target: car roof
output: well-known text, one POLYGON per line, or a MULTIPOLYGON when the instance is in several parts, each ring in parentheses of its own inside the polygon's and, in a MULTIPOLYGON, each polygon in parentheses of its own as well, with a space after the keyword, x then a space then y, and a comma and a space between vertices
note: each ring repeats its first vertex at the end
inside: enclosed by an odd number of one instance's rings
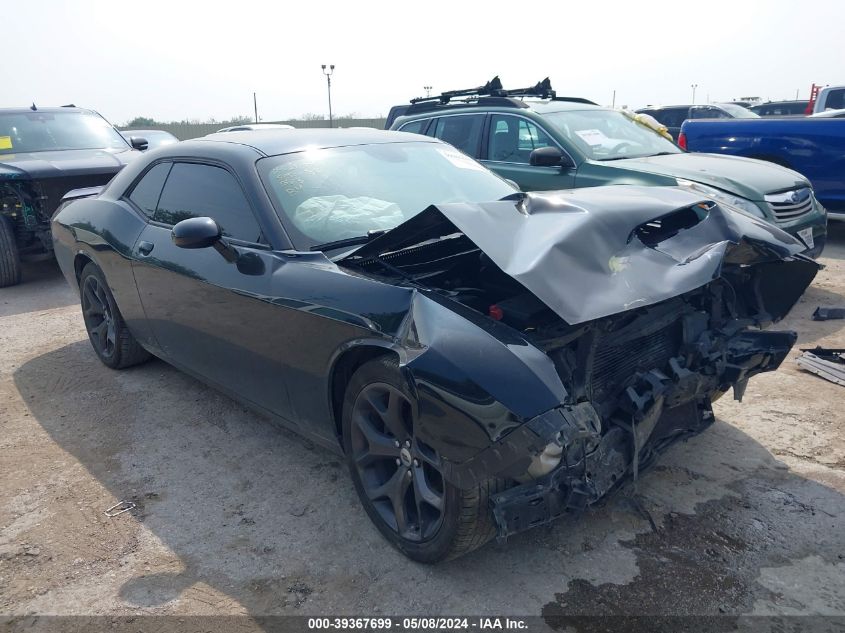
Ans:
POLYGON ((644 107, 637 110, 638 112, 644 110, 659 110, 673 108, 688 108, 692 107, 692 104, 678 104, 676 105, 649 105, 644 107))
POLYGON ((0 108, 0 114, 19 114, 30 113, 28 114, 45 113, 72 112, 92 114, 99 114, 93 110, 71 106, 49 107, 43 107, 37 106, 34 111, 30 106, 26 107, 4 108, 0 108))
POLYGON ((294 126, 288 124, 268 123, 247 123, 224 127, 216 132, 242 131, 264 129, 295 129, 294 126))
POLYGON ((540 101, 524 100, 530 109, 540 113, 565 111, 600 110, 609 109, 599 105, 557 99, 559 100, 544 100, 540 101))
POLYGON ((173 152, 180 153, 194 148, 201 150, 204 144, 212 143, 219 146, 226 144, 251 148, 267 156, 297 152, 312 148, 323 148, 375 144, 409 142, 441 142, 431 138, 409 133, 370 129, 311 128, 290 130, 280 129, 257 130, 217 133, 171 146, 173 152))

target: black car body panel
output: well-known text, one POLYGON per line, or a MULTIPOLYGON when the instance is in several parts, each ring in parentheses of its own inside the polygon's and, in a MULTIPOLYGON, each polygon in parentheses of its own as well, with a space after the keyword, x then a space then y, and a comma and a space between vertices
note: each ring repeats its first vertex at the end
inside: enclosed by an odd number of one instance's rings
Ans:
POLYGON ((793 332, 765 332, 759 329, 783 317, 812 280, 819 266, 799 254, 799 242, 771 225, 674 189, 610 187, 535 196, 518 193, 500 202, 434 205, 356 250, 335 256, 295 250, 254 166, 262 156, 320 147, 389 142, 430 142, 415 135, 367 130, 231 133, 159 149, 120 173, 97 197, 77 200, 62 208, 52 222, 55 251, 64 275, 75 288, 82 267, 92 261, 99 266, 134 337, 153 353, 326 446, 339 450, 340 404, 351 373, 367 359, 394 353, 416 401, 415 432, 442 457, 445 479, 462 488, 491 477, 510 479, 514 486, 492 500, 501 537, 593 502, 650 462, 668 443, 699 432, 713 420, 709 402, 732 388, 739 398, 750 376, 777 368, 796 338, 793 332), (267 241, 256 245, 227 239, 233 262, 211 248, 190 250, 174 246, 170 228, 148 218, 123 195, 155 164, 165 160, 224 165, 239 181, 267 241), (525 476, 540 454, 551 445, 561 447, 563 458, 551 472, 525 476))

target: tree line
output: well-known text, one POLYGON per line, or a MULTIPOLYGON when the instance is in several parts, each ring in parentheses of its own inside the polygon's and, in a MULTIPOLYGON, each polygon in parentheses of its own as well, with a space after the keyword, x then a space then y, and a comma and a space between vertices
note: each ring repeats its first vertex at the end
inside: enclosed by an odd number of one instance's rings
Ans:
MULTIPOLYGON (((129 121, 121 127, 129 129, 132 128, 144 128, 165 125, 192 125, 213 124, 225 127, 248 124, 254 122, 253 117, 243 115, 241 116, 234 116, 227 120, 217 120, 213 117, 207 120, 193 119, 184 119, 180 121, 159 121, 150 117, 138 116, 129 121)), ((329 119, 326 115, 309 112, 291 120, 313 121, 329 119)), ((358 113, 352 113, 332 117, 336 121, 351 120, 360 118, 358 113)))

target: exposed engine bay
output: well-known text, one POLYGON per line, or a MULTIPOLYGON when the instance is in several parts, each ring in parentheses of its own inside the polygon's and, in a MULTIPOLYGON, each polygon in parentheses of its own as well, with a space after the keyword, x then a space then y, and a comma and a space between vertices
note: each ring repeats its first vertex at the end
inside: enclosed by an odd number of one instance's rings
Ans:
POLYGON ((50 252, 52 248, 49 229, 50 218, 48 214, 44 212, 44 203, 47 198, 39 184, 26 181, 0 183, 0 216, 4 216, 10 220, 14 229, 18 251, 22 254, 34 251, 50 252))
MULTIPOLYGON (((575 267, 551 266, 548 252, 565 249, 558 240, 536 248, 536 257, 516 257, 520 249, 497 248, 495 235, 483 232, 484 249, 459 228, 452 213, 448 220, 433 207, 406 224, 400 235, 384 235, 343 260, 341 264, 399 285, 403 283, 435 291, 513 329, 552 360, 568 397, 542 424, 552 430, 547 444, 535 454, 525 472, 509 474, 515 485, 493 498, 493 512, 502 538, 594 503, 628 477, 635 478, 669 443, 701 432, 714 421, 711 403, 731 389, 739 401, 751 376, 778 368, 795 342, 796 333, 762 330, 785 316, 815 276, 818 265, 796 253, 802 248, 784 233, 775 240, 757 239, 749 232, 774 233, 767 228, 707 202, 658 215, 632 216, 618 238, 609 238, 599 247, 586 243, 585 261, 604 261, 605 285, 595 270, 587 274, 575 267), (661 265, 665 290, 628 303, 623 294, 662 279, 638 280, 639 274, 654 275, 661 265), (617 312, 603 315, 617 296, 617 312), (636 261, 647 262, 642 273, 631 264, 636 261), (580 305, 586 306, 576 318, 567 320, 580 305)), ((535 208, 521 211, 527 215, 545 212, 545 204, 535 202, 535 208)), ((565 256, 575 260, 583 244, 575 244, 565 256)), ((536 233, 536 244, 543 245, 544 234, 536 233)))
POLYGON ((69 191, 105 185, 114 175, 113 169, 104 173, 52 176, 41 179, 15 178, 4 181, 0 180, 0 217, 5 217, 10 222, 15 235, 17 250, 22 257, 30 256, 51 255, 53 248, 50 227, 52 217, 69 191))

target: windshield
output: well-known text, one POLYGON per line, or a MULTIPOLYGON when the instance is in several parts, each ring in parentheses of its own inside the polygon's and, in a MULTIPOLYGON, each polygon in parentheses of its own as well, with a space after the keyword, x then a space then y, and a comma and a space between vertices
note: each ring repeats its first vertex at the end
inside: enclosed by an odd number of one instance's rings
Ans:
POLYGON ((634 121, 623 113, 613 110, 595 109, 597 110, 569 110, 542 114, 543 118, 556 127, 567 139, 590 159, 597 160, 613 160, 625 158, 635 158, 668 153, 683 153, 676 145, 653 130, 634 121))
POLYGON ((259 173, 297 248, 305 250, 317 245, 366 235, 370 232, 390 230, 421 212, 430 205, 451 202, 483 202, 497 200, 514 193, 516 189, 469 157, 445 144, 428 142, 376 144, 312 150, 262 159, 258 162, 259 173))
POLYGON ((65 112, 46 112, 33 111, 17 113, 0 113, 0 154, 81 149, 128 149, 128 144, 124 139, 105 119, 95 114, 71 111, 65 112))
POLYGON ((761 118, 758 114, 744 107, 734 104, 725 103, 727 104, 719 104, 717 106, 729 114, 734 118, 761 118))

